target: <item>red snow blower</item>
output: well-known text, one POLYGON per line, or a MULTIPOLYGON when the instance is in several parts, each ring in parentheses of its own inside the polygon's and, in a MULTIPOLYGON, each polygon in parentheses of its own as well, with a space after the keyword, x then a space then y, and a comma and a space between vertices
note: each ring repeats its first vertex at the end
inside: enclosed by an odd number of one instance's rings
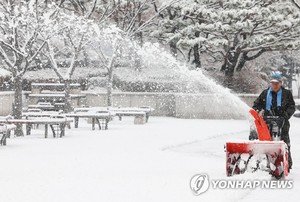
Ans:
POLYGON ((265 119, 257 112, 251 108, 250 113, 254 118, 258 139, 254 141, 240 142, 226 142, 226 166, 227 176, 231 176, 248 172, 254 172, 258 170, 262 170, 270 173, 274 177, 278 179, 282 178, 288 175, 288 149, 286 144, 282 141, 280 141, 280 137, 281 129, 284 124, 284 120, 279 117, 265 117, 265 119))

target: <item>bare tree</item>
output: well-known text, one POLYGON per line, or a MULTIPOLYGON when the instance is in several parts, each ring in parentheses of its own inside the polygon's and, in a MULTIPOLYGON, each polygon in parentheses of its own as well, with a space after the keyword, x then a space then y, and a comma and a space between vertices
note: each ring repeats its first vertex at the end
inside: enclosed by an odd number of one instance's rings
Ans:
POLYGON ((98 36, 94 43, 91 44, 91 46, 94 50, 100 60, 107 71, 107 106, 112 106, 113 104, 113 95, 112 97, 113 89, 113 83, 114 71, 116 67, 120 61, 120 59, 122 56, 122 52, 126 52, 125 51, 124 49, 128 48, 129 43, 125 44, 127 42, 126 37, 125 37, 123 32, 117 28, 113 26, 107 28, 103 28, 98 34, 98 36), (104 53, 103 48, 104 47, 106 47, 109 51, 109 53, 104 53))
MULTIPOLYGON (((49 34, 45 35, 42 39, 41 34, 47 25, 44 23, 46 18, 44 14, 50 11, 42 13, 38 10, 38 6, 33 4, 30 2, 5 1, 6 2, 0 2, 0 8, 1 12, 0 17, 0 59, 1 57, 6 65, 2 67, 11 73, 15 92, 14 98, 13 115, 15 119, 22 119, 22 78, 25 73, 44 47, 47 39, 51 38, 49 34)), ((21 125, 17 125, 16 135, 19 136, 23 135, 21 125)))
POLYGON ((120 29, 125 33, 132 38, 136 39, 142 45, 144 41, 144 34, 147 28, 154 24, 155 19, 165 10, 173 4, 180 1, 178 0, 172 0, 162 1, 164 2, 159 4, 152 0, 128 0, 122 1, 116 0, 110 1, 102 0, 98 0, 96 5, 94 15, 94 19, 98 17, 98 21, 102 22, 104 21, 113 23, 120 29))
POLYGON ((48 58, 51 64, 52 68, 62 83, 63 82, 65 85, 65 106, 64 108, 65 112, 69 112, 71 109, 71 103, 70 86, 72 77, 74 73, 75 69, 78 65, 77 62, 85 46, 90 42, 93 37, 94 33, 94 29, 96 26, 92 21, 83 16, 69 15, 62 12, 58 12, 53 16, 52 25, 53 33, 55 37, 46 40, 47 48, 45 54, 48 58), (67 66, 58 65, 62 63, 67 64, 67 66))

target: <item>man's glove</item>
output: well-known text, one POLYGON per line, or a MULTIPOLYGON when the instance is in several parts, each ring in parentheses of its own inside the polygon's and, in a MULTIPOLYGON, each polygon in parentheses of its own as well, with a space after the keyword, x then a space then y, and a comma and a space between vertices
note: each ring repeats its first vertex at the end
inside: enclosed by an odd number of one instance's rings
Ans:
POLYGON ((290 118, 290 117, 286 111, 282 109, 284 108, 280 107, 279 107, 278 111, 279 115, 283 117, 284 118, 286 119, 284 120, 289 120, 290 118))
POLYGON ((255 109, 254 109, 256 112, 262 116, 264 116, 264 112, 266 112, 262 109, 263 110, 255 109))

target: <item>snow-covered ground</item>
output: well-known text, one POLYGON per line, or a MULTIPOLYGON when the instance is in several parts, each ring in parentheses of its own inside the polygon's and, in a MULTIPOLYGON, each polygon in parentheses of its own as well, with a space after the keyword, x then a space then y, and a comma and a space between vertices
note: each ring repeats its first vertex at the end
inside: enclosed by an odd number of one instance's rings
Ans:
MULTIPOLYGON (((211 179, 226 179, 225 172, 225 161, 224 144, 227 140, 236 139, 247 140, 249 125, 248 121, 230 120, 187 120, 170 118, 150 117, 150 122, 145 125, 134 125, 131 117, 120 122, 116 120, 111 123, 108 131, 91 130, 91 126, 82 122, 78 129, 67 130, 65 137, 61 139, 43 138, 43 129, 33 130, 32 136, 8 139, 8 145, 0 148, 0 201, 7 202, 80 202, 84 201, 91 202, 108 201, 112 202, 123 201, 133 202, 148 201, 179 201, 228 201, 232 202, 239 201, 282 201, 289 198, 293 200, 299 195, 300 189, 299 185, 300 181, 300 150, 298 146, 300 142, 300 119, 292 118, 291 136, 294 161, 294 168, 288 179, 294 179, 294 188, 290 190, 263 190, 259 188, 252 190, 219 190, 210 189, 205 193, 199 196, 194 196, 190 189, 190 180, 193 175, 200 173, 207 173, 211 179)), ((260 175, 252 174, 245 177, 252 178, 261 178, 260 175)), ((236 177, 244 179, 245 175, 236 177)))

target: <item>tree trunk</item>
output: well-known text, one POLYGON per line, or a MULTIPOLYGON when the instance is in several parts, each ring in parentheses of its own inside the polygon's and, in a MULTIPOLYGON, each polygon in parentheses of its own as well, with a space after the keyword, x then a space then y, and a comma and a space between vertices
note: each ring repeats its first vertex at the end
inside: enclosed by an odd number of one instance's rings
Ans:
POLYGON ((190 62, 191 58, 192 49, 191 47, 188 53, 188 56, 187 61, 190 62))
POLYGON ((170 45, 170 49, 171 53, 175 58, 177 55, 177 46, 175 41, 171 41, 169 45, 170 45))
MULTIPOLYGON (((139 32, 137 35, 139 40, 140 45, 141 47, 144 43, 143 36, 143 32, 139 32)), ((143 13, 139 13, 138 15, 139 27, 143 25, 142 14, 143 13)))
POLYGON ((71 102, 71 98, 70 94, 71 88, 70 89, 71 80, 69 79, 65 79, 64 82, 65 93, 64 104, 64 112, 67 113, 72 111, 71 102))
POLYGON ((237 65, 236 66, 236 71, 241 71, 244 67, 246 63, 246 58, 245 60, 246 54, 247 53, 243 53, 240 58, 240 60, 239 60, 237 65))
POLYGON ((202 68, 201 67, 200 55, 199 50, 199 44, 195 44, 193 49, 194 51, 194 62, 196 69, 202 68))
MULTIPOLYGON (((176 40, 171 40, 169 43, 171 54, 175 57, 177 57, 177 44, 176 40)), ((173 35, 176 31, 177 27, 173 27, 171 33, 173 33, 173 35)))
POLYGON ((234 65, 226 59, 225 60, 221 68, 221 71, 223 71, 225 75, 225 76, 229 76, 230 77, 234 75, 234 71, 235 65, 234 65))
POLYGON ((134 62, 135 70, 140 71, 141 71, 142 63, 141 65, 142 59, 141 57, 137 52, 134 48, 132 49, 133 55, 132 53, 134 62))
POLYGON ((86 67, 89 65, 89 56, 85 47, 82 52, 84 57, 83 60, 83 66, 86 67))
MULTIPOLYGON (((199 50, 200 52, 199 48, 199 44, 197 44, 199 43, 195 44, 193 48, 194 54, 194 62, 196 69, 201 68, 200 54, 199 50)), ((198 31, 196 31, 195 36, 197 39, 200 35, 200 32, 198 31)))
POLYGON ((236 67, 239 62, 240 56, 240 52, 236 51, 234 47, 232 47, 227 53, 225 57, 224 58, 224 62, 221 68, 221 71, 224 71, 225 76, 223 85, 228 88, 231 89, 233 86, 234 72, 235 74, 236 67))
POLYGON ((236 69, 237 64, 240 62, 241 57, 241 53, 238 51, 233 47, 227 52, 227 53, 225 57, 224 58, 224 62, 221 68, 221 71, 224 71, 225 75, 226 76, 230 77, 234 76, 234 73, 236 69))
MULTIPOLYGON (((13 115, 14 119, 22 119, 22 105, 23 107, 22 100, 22 79, 18 77, 14 78, 14 88, 15 92, 14 97, 13 111, 13 115)), ((23 136, 22 124, 16 124, 17 129, 16 127, 15 134, 17 136, 23 136)))
POLYGON ((113 76, 115 65, 115 60, 117 56, 116 55, 118 48, 118 44, 117 47, 114 47, 114 52, 112 56, 109 61, 107 69, 108 73, 107 86, 107 106, 110 107, 113 105, 112 90, 113 92, 113 76))
POLYGON ((234 76, 234 65, 230 64, 227 64, 225 71, 225 76, 229 76, 230 77, 234 76))
POLYGON ((113 92, 113 68, 110 68, 108 72, 107 88, 107 106, 110 107, 113 105, 112 90, 113 92))
POLYGON ((234 87, 233 82, 234 76, 232 75, 225 75, 223 85, 225 87, 231 89, 234 87))

